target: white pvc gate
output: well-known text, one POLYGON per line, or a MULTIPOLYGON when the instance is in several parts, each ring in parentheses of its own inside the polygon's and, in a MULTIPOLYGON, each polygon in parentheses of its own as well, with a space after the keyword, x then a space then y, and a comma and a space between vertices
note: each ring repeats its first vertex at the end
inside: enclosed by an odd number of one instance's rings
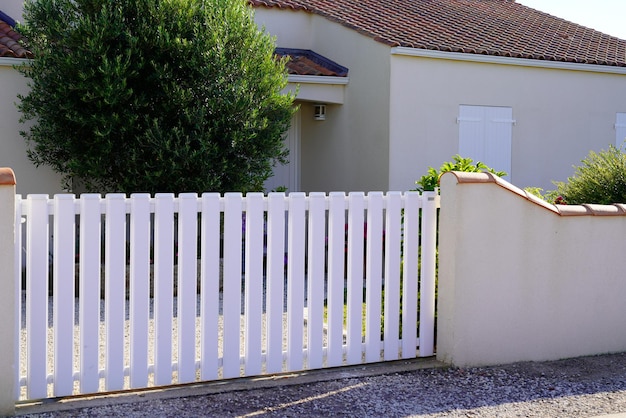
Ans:
POLYGON ((17 198, 16 211, 17 242, 16 247, 18 318, 16 328, 17 399, 34 399, 283 372, 433 355, 434 341, 437 193, 381 193, 281 194, 183 194, 134 195, 130 196, 83 194, 79 200, 72 195, 30 195, 25 199, 17 198))

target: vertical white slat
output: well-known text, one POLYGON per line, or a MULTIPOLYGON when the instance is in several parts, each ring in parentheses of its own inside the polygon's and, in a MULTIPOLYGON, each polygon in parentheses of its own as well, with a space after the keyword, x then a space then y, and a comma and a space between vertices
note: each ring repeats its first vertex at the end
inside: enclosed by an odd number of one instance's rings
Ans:
POLYGON ((220 235, 221 231, 220 222, 220 195, 216 193, 204 193, 202 197, 201 250, 201 283, 200 287, 201 297, 201 380, 210 380, 217 379, 219 363, 218 361, 219 353, 218 335, 219 305, 220 261, 220 235))
POLYGON ((54 396, 67 396, 73 394, 73 389, 74 319, 75 283, 75 227, 74 194, 54 195, 53 270, 53 303, 54 379, 54 396))
POLYGON ((328 336, 327 367, 333 367, 343 365, 343 321, 344 287, 345 227, 345 194, 340 192, 331 192, 329 196, 328 247, 328 273, 327 306, 328 336))
POLYGON ((27 347, 27 398, 34 399, 47 397, 47 337, 48 315, 48 267, 49 263, 48 236, 48 211, 47 207, 48 195, 27 195, 27 208, 26 269, 26 317, 27 347))
POLYGON ((363 293, 363 265, 364 243, 364 221, 365 199, 363 192, 350 192, 349 197, 348 228, 347 283, 347 313, 346 324, 347 322, 346 358, 347 364, 356 364, 361 362, 362 346, 362 315, 363 293))
POLYGON ((130 388, 136 388, 146 387, 148 382, 148 337, 150 282, 150 194, 131 194, 130 227, 130 313, 129 317, 130 327, 130 388))
POLYGON ((242 242, 242 193, 226 193, 224 197, 225 202, 224 225, 223 297, 223 378, 240 377, 240 344, 241 290, 242 242))
POLYGON ((198 225, 197 219, 198 209, 198 196, 194 193, 184 193, 179 195, 178 240, 178 279, 177 283, 178 341, 178 383, 186 383, 195 381, 195 350, 196 346, 195 341, 196 334, 195 323, 197 300, 197 260, 198 256, 197 247, 198 225))
POLYGON ((415 358, 417 350, 416 342, 417 334, 418 267, 419 247, 419 215, 421 196, 416 192, 408 192, 405 194, 404 217, 403 242, 403 253, 402 264, 403 268, 402 317, 402 358, 415 358))
POLYGON ((155 194, 154 235, 154 291, 153 310, 154 332, 154 385, 167 385, 172 383, 172 346, 173 308, 174 256, 174 195, 169 193, 155 194))
POLYGON ((124 388, 124 335, 126 288, 126 196, 122 194, 106 194, 105 199, 106 210, 105 225, 105 329, 105 389, 109 391, 120 390, 124 388))
POLYGON ((305 237, 305 207, 306 201, 305 194, 297 192, 289 195, 288 241, 287 290, 287 312, 288 316, 287 323, 287 350, 288 354, 287 361, 288 370, 301 370, 303 366, 303 351, 304 337, 303 333, 304 321, 303 315, 304 303, 304 259, 306 238, 305 237))
POLYGON ((20 332, 22 321, 22 248, 23 244, 22 239, 23 228, 22 219, 22 199, 20 195, 16 195, 15 200, 15 245, 14 256, 15 278, 14 294, 15 300, 15 317, 14 340, 14 377, 15 381, 14 390, 14 399, 19 400, 21 394, 20 377, 20 363, 21 351, 20 347, 21 343, 20 332))
POLYGON ((382 295, 383 272, 382 268, 383 252, 383 217, 384 197, 382 192, 373 192, 368 194, 366 268, 366 362, 375 362, 380 361, 381 321, 382 295))
POLYGON ((384 360, 394 360, 398 359, 399 340, 399 313, 400 291, 400 267, 401 259, 400 252, 402 195, 398 192, 388 192, 387 197, 385 233, 385 264, 384 325, 384 360))
POLYGON ((245 357, 245 375, 259 375, 262 370, 262 330, 263 286, 263 265, 264 195, 260 193, 248 193, 246 197, 245 240, 245 343, 244 351, 245 357))
POLYGON ((420 306, 419 310, 420 314, 419 339, 420 343, 419 354, 422 357, 434 355, 435 338, 434 330, 435 324, 435 293, 437 224, 437 215, 438 201, 439 197, 436 192, 425 192, 423 195, 421 236, 422 234, 421 251, 421 255, 420 306))
POLYGON ((281 372, 283 363, 282 350, 284 298, 285 261, 285 193, 269 193, 268 198, 267 225, 267 261, 266 316, 266 338, 267 342, 266 353, 266 373, 274 373, 281 372))
POLYGON ((79 318, 80 340, 80 393, 91 393, 99 391, 99 335, 100 301, 101 247, 101 225, 100 194, 82 194, 80 200, 80 240, 79 259, 80 263, 79 270, 79 318))
POLYGON ((309 369, 323 368, 323 350, 324 346, 323 333, 323 322, 325 267, 325 248, 326 214, 325 205, 326 197, 324 193, 310 193, 309 198, 308 224, 307 267, 307 283, 308 287, 307 294, 307 365, 309 369))

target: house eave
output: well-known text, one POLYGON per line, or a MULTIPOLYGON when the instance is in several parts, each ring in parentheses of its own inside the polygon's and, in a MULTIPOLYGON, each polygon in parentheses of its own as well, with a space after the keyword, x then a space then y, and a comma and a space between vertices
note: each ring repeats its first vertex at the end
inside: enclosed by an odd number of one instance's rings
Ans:
POLYGON ((11 66, 29 65, 32 60, 28 59, 19 58, 1 57, 0 58, 0 66, 11 66))
POLYGON ((335 85, 347 85, 349 82, 349 77, 320 76, 298 75, 288 75, 288 82, 298 84, 312 84, 335 85))
POLYGON ((459 61, 506 65, 540 68, 563 70, 626 75, 626 67, 609 66, 592 64, 588 64, 531 59, 488 55, 469 54, 465 53, 430 50, 402 47, 392 47, 391 54, 396 55, 459 61))
POLYGON ((284 91, 287 92, 297 93, 296 99, 300 101, 315 102, 331 104, 343 104, 345 89, 349 82, 349 77, 320 76, 288 75, 288 84, 284 91))

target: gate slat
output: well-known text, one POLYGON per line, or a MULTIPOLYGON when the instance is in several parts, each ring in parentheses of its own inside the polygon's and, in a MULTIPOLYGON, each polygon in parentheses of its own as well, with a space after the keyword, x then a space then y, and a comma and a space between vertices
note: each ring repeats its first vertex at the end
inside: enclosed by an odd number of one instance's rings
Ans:
POLYGON ((283 350, 282 346, 283 326, 284 294, 285 264, 285 193, 270 193, 268 197, 267 230, 267 253, 266 326, 266 340, 267 344, 266 351, 266 372, 271 373, 276 373, 283 370, 283 350))
POLYGON ((22 199, 20 195, 16 195, 15 222, 15 247, 14 251, 15 283, 14 290, 15 304, 14 351, 14 377, 15 381, 14 390, 14 399, 19 400, 21 395, 20 376, 21 372, 20 361, 21 348, 20 350, 21 338, 20 333, 22 321, 22 255, 22 235, 23 231, 22 216, 22 199))
POLYGON ((174 243, 174 195, 164 193, 155 195, 154 234, 154 299, 153 303, 154 339, 154 381, 156 385, 167 385, 172 383, 172 357, 173 295, 174 243))
POLYGON ((218 329, 219 305, 220 263, 220 195, 216 193, 204 193, 202 197, 201 252, 201 337, 201 380, 208 380, 217 379, 218 375, 219 340, 218 329))
POLYGON ((148 378, 148 342, 150 267, 150 196, 146 194, 132 194, 131 199, 130 234, 130 354, 130 388, 139 388, 147 386, 148 378))
POLYGON ((260 193, 248 193, 246 197, 245 242, 245 358, 245 375, 252 375, 260 374, 262 369, 262 325, 263 283, 263 251, 264 195, 260 193))
POLYGON ((225 198, 224 229, 224 259, 223 268, 224 272, 223 295, 223 377, 228 378, 240 377, 240 343, 241 293, 242 287, 241 283, 242 249, 242 193, 226 193, 225 198))
POLYGON ((74 205, 75 195, 54 195, 54 197, 53 268, 53 314, 54 366, 53 370, 54 378, 54 396, 67 396, 73 393, 74 318, 75 296, 75 223, 74 205))
POLYGON ((435 337, 434 333, 435 321, 435 293, 436 261, 436 247, 438 194, 435 192, 425 192, 423 196, 422 223, 422 234, 421 275, 420 290, 421 296, 420 305, 420 316, 419 339, 420 343, 419 352, 420 356, 430 356, 434 354, 435 337))
POLYGON ((289 198, 288 247, 287 276, 287 311, 288 315, 287 326, 287 332, 288 370, 301 370, 303 366, 303 349, 304 337, 303 333, 304 287, 304 257, 305 229, 305 193, 290 193, 289 198))
POLYGON ((326 228, 325 193, 311 193, 309 197, 307 272, 308 287, 307 306, 307 364, 310 369, 323 368, 323 350, 324 346, 323 331, 323 320, 325 268, 325 234, 326 228))
POLYGON ((384 197, 382 192, 374 192, 368 194, 366 265, 366 304, 367 308, 366 313, 366 362, 375 362, 380 361, 381 355, 381 319, 383 274, 382 265, 383 231, 383 217, 384 197))
POLYGON ((401 231, 401 219, 402 197, 399 192, 389 192, 387 196, 386 221, 385 228, 385 273, 384 316, 384 360, 394 360, 398 359, 399 340, 399 334, 400 268, 401 258, 400 253, 401 231))
POLYGON ((346 343, 347 349, 346 360, 348 364, 357 364, 361 362, 362 344, 362 316, 363 288, 364 220, 365 198, 363 193, 351 192, 349 196, 348 235, 347 298, 347 339, 346 343))
POLYGON ((126 288, 126 211, 124 194, 107 194, 105 198, 106 209, 105 228, 105 325, 106 332, 105 339, 105 387, 107 391, 120 390, 124 388, 124 331, 126 288))
POLYGON ((100 290, 101 227, 100 194, 82 194, 80 200, 80 208, 81 212, 80 223, 79 310, 80 350, 80 389, 82 393, 98 392, 99 386, 99 346, 100 290))
POLYGON ((403 243, 403 249, 402 264, 403 268, 402 317, 402 358, 415 358, 417 350, 416 343, 417 334, 418 296, 418 268, 419 246, 419 215, 420 195, 416 192, 405 193, 403 243))
POLYGON ((27 341, 27 395, 30 399, 47 397, 47 337, 48 315, 48 279, 49 249, 47 195, 28 195, 26 253, 27 263, 26 286, 26 319, 27 341))
POLYGON ((340 366, 343 362, 343 319, 344 283, 345 227, 345 194, 340 192, 332 192, 329 197, 328 232, 328 285, 327 300, 328 334, 327 367, 340 366))
POLYGON ((184 193, 179 195, 178 240, 178 293, 177 298, 178 310, 178 383, 186 383, 195 381, 195 339, 196 335, 195 328, 195 323, 197 300, 197 193, 184 193))

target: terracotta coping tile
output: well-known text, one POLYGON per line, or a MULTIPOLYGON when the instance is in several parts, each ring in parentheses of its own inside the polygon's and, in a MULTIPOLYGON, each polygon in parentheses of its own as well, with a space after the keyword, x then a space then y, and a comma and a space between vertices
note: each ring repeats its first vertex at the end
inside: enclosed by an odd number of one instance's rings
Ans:
POLYGON ((516 194, 532 203, 540 206, 552 212, 561 216, 626 216, 626 204, 623 203, 610 205, 591 204, 577 205, 556 205, 546 202, 538 197, 515 186, 503 179, 489 172, 474 173, 451 171, 443 174, 446 175, 455 175, 458 184, 468 184, 493 183, 498 185, 511 192, 516 194))
POLYGON ((0 185, 14 185, 16 184, 15 177, 13 170, 10 168, 4 167, 0 167, 0 185))

